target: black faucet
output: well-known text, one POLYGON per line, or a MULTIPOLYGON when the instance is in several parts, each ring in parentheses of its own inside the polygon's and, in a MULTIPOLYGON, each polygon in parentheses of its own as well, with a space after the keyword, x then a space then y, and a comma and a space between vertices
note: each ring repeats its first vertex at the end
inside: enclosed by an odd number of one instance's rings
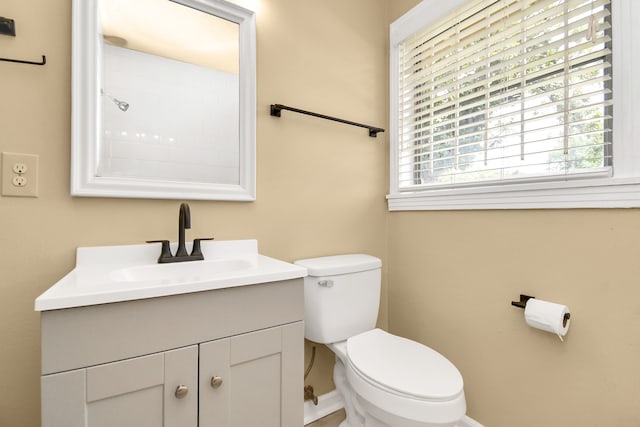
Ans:
POLYGON ((188 256, 185 245, 185 229, 191 229, 191 221, 190 208, 187 203, 181 203, 179 210, 178 231, 178 248, 175 257, 184 257, 188 256))
POLYGON ((185 244, 185 229, 191 229, 191 221, 190 208, 187 203, 181 203, 179 210, 178 231, 178 248, 174 257, 171 252, 169 240, 151 240, 146 243, 162 243, 161 253, 158 259, 158 263, 166 263, 205 260, 201 250, 201 240, 213 240, 213 238, 204 238, 194 239, 191 255, 187 252, 185 244))

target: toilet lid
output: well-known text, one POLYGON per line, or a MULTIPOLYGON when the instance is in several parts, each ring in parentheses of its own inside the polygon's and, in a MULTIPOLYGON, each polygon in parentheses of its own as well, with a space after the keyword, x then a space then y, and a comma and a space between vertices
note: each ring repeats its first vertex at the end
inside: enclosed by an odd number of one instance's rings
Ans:
POLYGON ((393 335, 379 329, 374 329, 347 339, 347 356, 353 368, 362 376, 366 377, 370 381, 398 393, 421 399, 432 400, 448 400, 460 394, 463 389, 463 383, 462 376, 454 365, 442 355, 430 348, 414 341, 393 335))
POLYGON ((307 268, 309 275, 318 277, 323 276, 346 274, 377 269, 381 267, 381 259, 372 256, 363 254, 346 254, 342 255, 328 256, 299 260, 293 263, 307 268))

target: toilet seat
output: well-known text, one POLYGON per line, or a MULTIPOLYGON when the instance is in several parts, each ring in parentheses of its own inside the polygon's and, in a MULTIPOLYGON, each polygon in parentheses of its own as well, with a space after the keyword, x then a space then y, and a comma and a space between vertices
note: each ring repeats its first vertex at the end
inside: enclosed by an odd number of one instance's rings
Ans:
POLYGON ((445 423, 461 419, 466 411, 462 377, 456 367, 443 356, 434 350, 417 342, 393 335, 379 329, 374 329, 349 338, 346 344, 346 370, 348 381, 358 396, 371 404, 371 409, 379 408, 388 413, 400 417, 422 422, 445 423))
POLYGON ((449 401, 463 391, 463 382, 461 374, 451 362, 435 350, 414 341, 393 335, 379 329, 374 329, 347 339, 347 354, 348 360, 353 369, 365 379, 373 384, 389 390, 399 395, 417 399, 436 401, 449 401))

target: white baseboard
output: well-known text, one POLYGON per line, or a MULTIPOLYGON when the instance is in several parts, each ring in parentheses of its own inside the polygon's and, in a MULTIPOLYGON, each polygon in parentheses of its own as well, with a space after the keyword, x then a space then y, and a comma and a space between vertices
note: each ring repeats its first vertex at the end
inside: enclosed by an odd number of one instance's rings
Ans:
MULTIPOLYGON (((318 405, 316 406, 310 401, 306 401, 304 404, 304 424, 305 426, 317 420, 341 409, 344 408, 344 402, 341 395, 335 390, 331 391, 331 392, 318 396, 318 405)), ((466 415, 462 421, 459 427, 485 427, 466 415)))
POLYGON ((317 420, 341 409, 344 408, 344 402, 342 396, 335 390, 334 390, 325 394, 318 396, 318 405, 316 406, 310 401, 305 401, 304 406, 304 425, 307 425, 317 420))

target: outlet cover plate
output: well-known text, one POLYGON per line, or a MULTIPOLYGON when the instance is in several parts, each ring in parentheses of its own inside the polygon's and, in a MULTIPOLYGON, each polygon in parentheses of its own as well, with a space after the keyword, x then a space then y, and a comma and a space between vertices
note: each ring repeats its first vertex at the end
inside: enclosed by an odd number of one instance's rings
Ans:
POLYGON ((38 162, 39 158, 37 155, 29 154, 14 153, 2 152, 2 196, 30 197, 38 197, 38 162), (16 162, 27 165, 26 173, 22 174, 16 174, 13 169, 16 162), (23 176, 26 180, 26 185, 22 186, 16 186, 13 182, 15 176, 23 176))

